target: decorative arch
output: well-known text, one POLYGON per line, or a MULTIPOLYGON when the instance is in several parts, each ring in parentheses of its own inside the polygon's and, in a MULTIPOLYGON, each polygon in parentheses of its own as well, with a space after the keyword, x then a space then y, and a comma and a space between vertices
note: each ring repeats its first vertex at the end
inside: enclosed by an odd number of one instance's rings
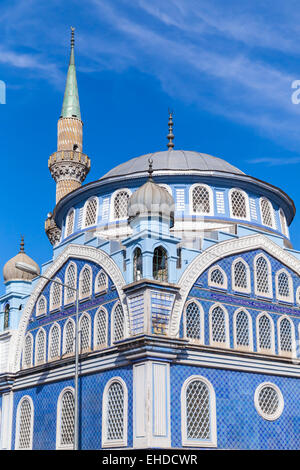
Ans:
POLYGON ((29 368, 33 366, 33 345, 34 343, 33 336, 29 331, 24 338, 23 352, 23 356, 22 367, 25 368, 29 368))
POLYGON ((239 308, 234 312, 233 319, 234 344, 234 348, 239 350, 246 351, 253 351, 253 331, 252 320, 251 316, 248 311, 244 308, 239 308))
POLYGON ((239 188, 231 188, 229 191, 229 197, 230 217, 232 218, 239 219, 250 220, 249 199, 247 193, 239 188))
POLYGON ((83 215, 83 228, 86 228, 91 227, 97 225, 98 216, 99 204, 98 198, 94 196, 94 197, 89 198, 86 202, 84 206, 83 215))
POLYGON ((66 219, 65 235, 65 239, 66 238, 71 235, 74 231, 75 213, 75 209, 73 208, 71 208, 68 212, 66 219))
POLYGON ((208 271, 208 284, 210 287, 214 287, 218 288, 227 289, 228 285, 227 275, 226 274, 224 270, 218 265, 213 265, 208 271))
POLYGON ((122 188, 117 190, 113 193, 111 197, 110 212, 110 221, 123 220, 127 219, 128 217, 128 211, 127 207, 129 198, 132 193, 130 189, 128 188, 122 188))
POLYGON ((292 277, 285 268, 283 268, 276 272, 275 278, 276 294, 276 298, 279 300, 289 302, 294 302, 293 283, 292 277))
POLYGON ((74 433, 75 417, 74 408, 75 404, 74 391, 73 387, 65 387, 61 392, 58 399, 57 406, 57 419, 56 442, 56 449, 73 449, 74 441, 74 433))
POLYGON ((254 258, 253 264, 254 274, 254 289, 255 295, 264 297, 273 298, 273 290, 272 273, 271 264, 267 256, 263 253, 258 253, 254 258))
POLYGON ((16 427, 15 450, 32 450, 33 434, 34 412, 34 407, 32 399, 29 395, 24 395, 20 400, 18 404, 16 416, 16 427))
POLYGON ((197 299, 193 298, 186 303, 184 311, 184 337, 191 342, 199 343, 204 345, 204 313, 203 308, 201 304, 197 299))
POLYGON ((74 338, 75 336, 75 322, 72 318, 68 318, 65 322, 63 330, 63 347, 62 354, 65 356, 73 355, 75 352, 74 338))
POLYGON ((51 327, 49 331, 48 350, 48 361, 52 361, 60 358, 61 348, 61 328, 60 326, 56 321, 51 327))
POLYGON ((97 311, 94 318, 94 349, 96 350, 104 348, 108 346, 108 313, 106 309, 102 306, 97 310, 97 311))
POLYGON ((260 208, 260 212, 262 224, 268 227, 275 229, 276 227, 274 211, 274 209, 272 204, 267 198, 263 197, 259 199, 260 208))
MULTIPOLYGON (((64 280, 65 285, 67 285, 71 287, 76 288, 77 284, 77 264, 73 262, 70 262, 67 267, 65 273, 65 282, 64 280)), ((64 305, 67 305, 71 303, 75 302, 76 296, 76 291, 72 289, 69 289, 65 287, 64 290, 64 305)))
POLYGON ((257 316, 256 323, 256 328, 257 348, 257 352, 265 354, 275 354, 275 343, 274 324, 273 320, 270 315, 266 312, 262 312, 257 316))
POLYGON ((91 347, 91 320, 90 315, 85 312, 81 315, 79 322, 79 329, 81 333, 80 336, 80 353, 85 353, 90 351, 91 347))
POLYGON ((121 377, 114 377, 108 381, 104 389, 102 407, 102 447, 122 447, 127 446, 127 436, 128 414, 128 392, 126 384, 121 377), (111 409, 113 405, 116 409, 111 409))
POLYGON ((231 271, 232 289, 235 291, 245 293, 251 293, 251 283, 250 268, 248 264, 242 257, 237 257, 233 262, 231 267, 231 271))
MULTIPOLYGON (((115 287, 124 312, 127 331, 129 331, 129 318, 125 295, 122 289, 125 284, 124 278, 116 263, 112 260, 110 256, 102 250, 92 247, 73 244, 67 246, 61 254, 55 259, 50 267, 45 271, 44 275, 51 278, 55 276, 57 272, 70 258, 75 258, 96 263, 108 273, 115 287)), ((37 299, 45 287, 48 281, 42 277, 34 289, 25 307, 19 323, 19 328, 12 340, 9 358, 9 371, 13 372, 19 370, 20 366, 20 361, 22 350, 22 345, 29 319, 32 314, 37 299)))
POLYGON ((295 330, 294 323, 287 315, 283 315, 278 318, 277 323, 278 347, 278 351, 279 355, 290 357, 294 357, 296 354, 296 349, 295 330))
POLYGON ((44 295, 41 295, 38 300, 37 302, 36 309, 36 316, 38 316, 46 314, 47 310, 47 301, 44 295))
POLYGON ((91 297, 92 293, 93 283, 93 272, 91 267, 87 264, 85 264, 81 270, 80 272, 79 279, 79 299, 83 299, 91 297))
POLYGON ((213 192, 211 187, 205 184, 196 183, 190 187, 189 192, 189 197, 190 213, 195 215, 212 216, 214 213, 213 196, 213 192))
POLYGON ((225 348, 230 348, 229 319, 227 309, 223 305, 219 303, 215 303, 210 307, 209 312, 209 345, 213 346, 225 348))
POLYGON ((108 277, 106 273, 101 269, 100 270, 96 276, 95 281, 94 289, 95 295, 103 293, 105 293, 108 288, 108 277))
POLYGON ((37 333, 36 335, 35 342, 35 365, 37 365, 42 364, 46 362, 46 333, 44 329, 40 328, 37 333))

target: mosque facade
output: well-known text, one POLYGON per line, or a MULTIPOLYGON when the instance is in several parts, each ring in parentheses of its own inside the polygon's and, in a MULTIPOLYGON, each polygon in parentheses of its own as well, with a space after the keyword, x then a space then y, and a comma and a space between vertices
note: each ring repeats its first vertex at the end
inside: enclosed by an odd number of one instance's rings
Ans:
POLYGON ((18 254, 3 267, 5 294, 0 297, 0 449, 149 449, 153 448, 216 449, 300 449, 300 444, 300 253, 292 245, 288 231, 295 214, 294 203, 286 193, 273 185, 246 174, 222 159, 194 151, 175 150, 172 118, 170 113, 166 150, 129 159, 93 182, 82 185, 91 167, 90 157, 83 153, 82 128, 74 55, 74 33, 72 29, 71 52, 62 110, 58 123, 57 151, 50 156, 48 166, 56 185, 56 205, 46 219, 45 230, 53 249, 52 259, 40 267, 25 252, 23 239, 18 254))

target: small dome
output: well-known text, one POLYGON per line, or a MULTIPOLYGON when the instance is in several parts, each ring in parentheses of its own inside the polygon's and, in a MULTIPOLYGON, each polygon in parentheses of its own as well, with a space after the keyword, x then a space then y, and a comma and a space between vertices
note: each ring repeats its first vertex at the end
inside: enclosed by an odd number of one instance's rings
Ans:
POLYGON ((15 256, 8 261, 4 266, 3 271, 4 283, 15 280, 30 281, 37 276, 36 275, 24 272, 14 266, 18 262, 25 263, 32 266, 32 267, 40 272, 38 264, 27 255, 25 254, 24 249, 24 243, 22 238, 20 252, 15 256))
POLYGON ((170 218, 172 222, 174 218, 174 199, 164 187, 160 186, 153 181, 151 177, 152 169, 149 172, 150 176, 149 180, 132 194, 129 199, 128 206, 128 213, 129 219, 131 219, 138 215, 161 215, 170 218))

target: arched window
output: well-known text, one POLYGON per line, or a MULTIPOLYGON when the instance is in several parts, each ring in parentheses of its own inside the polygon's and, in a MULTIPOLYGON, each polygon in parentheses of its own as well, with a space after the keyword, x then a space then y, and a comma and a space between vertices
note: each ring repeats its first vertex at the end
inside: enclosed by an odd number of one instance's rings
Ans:
POLYGON ((60 395, 58 400, 57 419, 57 442, 56 449, 73 449, 74 441, 74 434, 75 412, 75 406, 74 393, 72 388, 66 388, 60 395))
POLYGON ((211 345, 215 346, 224 347, 229 347, 228 317, 227 313, 224 308, 219 305, 211 307, 210 314, 210 341, 211 345))
POLYGON ((55 310, 60 308, 62 303, 62 285, 57 283, 61 283, 61 281, 59 278, 55 278, 56 283, 55 281, 51 283, 50 292, 50 310, 55 310))
POLYGON ((113 310, 112 319, 113 319, 112 332, 112 343, 114 343, 117 341, 122 340, 125 336, 125 318, 123 309, 120 303, 117 303, 117 304, 113 310))
POLYGON ((262 255, 260 255, 255 258, 254 263, 255 288, 255 294, 261 296, 272 297, 272 280, 271 269, 270 264, 266 257, 262 255))
POLYGON ((44 329, 40 329, 37 334, 36 338, 35 357, 35 364, 40 364, 45 362, 46 348, 46 337, 44 329))
POLYGON ((25 338, 23 354, 23 367, 30 367, 32 366, 33 350, 33 338, 31 334, 29 333, 28 333, 25 338))
POLYGON ((257 337, 258 341, 257 348, 258 352, 267 353, 274 353, 274 327, 272 319, 266 314, 260 314, 257 319, 257 337))
POLYGON ((92 294, 92 271, 90 267, 89 266, 85 266, 81 271, 79 281, 79 295, 80 299, 86 298, 91 296, 92 294))
POLYGON ((275 229, 274 212, 272 205, 268 199, 264 198, 260 198, 260 207, 262 224, 275 229))
POLYGON ((40 315, 46 314, 47 308, 47 303, 46 298, 42 295, 40 297, 37 302, 36 313, 37 316, 40 315))
POLYGON ((234 347, 238 349, 245 350, 252 350, 253 344, 252 323, 250 315, 244 310, 237 310, 234 315, 234 347))
POLYGON ((68 213, 66 221, 66 225, 65 236, 66 237, 70 236, 73 232, 74 230, 74 224, 75 214, 75 210, 72 208, 68 213))
POLYGON ((33 411, 34 411, 33 407, 32 398, 25 396, 20 401, 18 405, 17 411, 16 426, 16 443, 15 448, 18 450, 32 450, 33 428, 33 418, 34 420, 33 411))
POLYGON ((278 319, 278 335, 279 353, 283 355, 291 356, 295 349, 295 344, 294 329, 293 324, 290 319, 286 317, 283 317, 278 319))
POLYGON ((81 338, 80 345, 80 351, 81 353, 89 351, 91 346, 90 347, 91 341, 90 342, 91 334, 91 329, 90 318, 87 314, 83 314, 80 320, 79 329, 80 327, 80 340, 81 338))
POLYGON ((197 185, 192 187, 190 192, 192 203, 192 211, 194 214, 207 215, 213 215, 213 208, 212 191, 208 186, 204 185, 197 185))
POLYGON ((200 305, 197 301, 191 301, 186 305, 185 312, 185 337, 193 341, 204 343, 204 330, 203 317, 203 313, 202 309, 200 305))
POLYGON ((232 286, 233 290, 240 292, 246 293, 250 293, 251 291, 250 278, 250 270, 248 264, 241 258, 235 259, 232 265, 232 286))
POLYGON ((103 431, 102 440, 102 447, 119 447, 127 445, 127 418, 128 396, 127 388, 125 382, 119 377, 117 377, 112 379, 106 384, 103 395, 102 426, 103 431))
POLYGON ((89 199, 86 203, 84 207, 84 227, 87 228, 85 227, 93 226, 97 224, 98 203, 98 199, 94 197, 94 198, 89 199))
POLYGON ((143 277, 143 267, 142 252, 140 248, 138 247, 134 250, 133 261, 133 279, 134 281, 138 281, 142 279, 143 277))
POLYGON ((276 295, 279 300, 293 302, 293 284, 292 279, 290 275, 284 268, 276 273, 275 279, 276 283, 276 295))
POLYGON ((107 317, 107 312, 103 309, 105 308, 100 308, 96 314, 95 316, 94 335, 95 333, 94 342, 94 348, 96 349, 100 349, 105 347, 108 346, 108 342, 107 337, 108 330, 107 317))
POLYGON ((153 256, 153 277, 155 280, 168 282, 168 257, 167 252, 162 246, 158 246, 160 247, 155 248, 153 256))
POLYGON ((48 356, 48 360, 52 360, 57 359, 60 357, 60 338, 61 334, 59 325, 58 324, 54 324, 51 328, 49 334, 49 345, 48 356))
POLYGON ((182 412, 182 446, 209 447, 215 447, 217 443, 216 416, 216 406, 215 393, 211 384, 206 378, 199 376, 192 376, 187 379, 183 385, 181 394, 182 412))
POLYGON ((10 305, 8 304, 5 305, 4 316, 4 324, 3 326, 4 330, 8 329, 10 325, 10 305))
POLYGON ((248 198, 246 194, 242 191, 238 189, 234 189, 230 191, 230 202, 231 216, 235 218, 244 219, 249 219, 249 209, 248 198))
POLYGON ((208 285, 212 287, 222 288, 226 289, 227 287, 227 277, 223 269, 219 266, 214 266, 209 269, 208 274, 208 285))
POLYGON ((283 210, 280 207, 279 214, 280 220, 282 233, 287 237, 289 237, 288 228, 285 215, 283 210))
POLYGON ((116 220, 126 219, 128 216, 128 202, 130 195, 130 194, 129 190, 125 189, 118 191, 113 197, 113 219, 116 220))
POLYGON ((95 281, 95 294, 99 294, 105 292, 108 288, 108 278, 104 271, 103 270, 99 270, 101 271, 97 274, 95 281))
POLYGON ((75 353, 74 352, 74 345, 75 329, 73 320, 69 319, 66 323, 64 328, 63 347, 63 353, 67 355, 75 353))
POLYGON ((65 274, 65 284, 71 288, 69 288, 65 287, 65 297, 64 301, 65 305, 75 302, 76 296, 76 291, 72 289, 76 289, 77 268, 75 264, 76 263, 70 263, 67 268, 65 274))

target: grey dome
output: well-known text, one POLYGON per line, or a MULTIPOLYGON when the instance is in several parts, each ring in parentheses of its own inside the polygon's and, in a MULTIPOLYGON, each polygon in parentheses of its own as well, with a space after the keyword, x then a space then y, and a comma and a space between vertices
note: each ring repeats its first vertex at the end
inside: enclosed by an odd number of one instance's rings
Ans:
POLYGON ((192 151, 178 150, 168 150, 144 155, 132 159, 117 166, 104 175, 101 179, 127 176, 128 175, 132 176, 136 174, 143 174, 147 171, 149 158, 153 159, 153 170, 166 172, 171 171, 188 172, 192 171, 199 172, 220 172, 229 174, 244 175, 242 171, 220 158, 206 154, 192 151))
POLYGON ((40 273, 39 267, 35 261, 31 259, 28 255, 21 251, 17 255, 12 258, 4 265, 3 271, 4 283, 14 280, 30 281, 37 276, 36 275, 24 272, 19 269, 15 267, 15 263, 19 262, 24 263, 30 265, 35 269, 37 269, 40 273))
POLYGON ((136 190, 130 197, 128 203, 128 213, 129 219, 131 219, 138 215, 144 216, 153 215, 161 215, 171 219, 173 223, 174 215, 174 200, 167 190, 157 184, 150 178, 146 183, 136 190))

